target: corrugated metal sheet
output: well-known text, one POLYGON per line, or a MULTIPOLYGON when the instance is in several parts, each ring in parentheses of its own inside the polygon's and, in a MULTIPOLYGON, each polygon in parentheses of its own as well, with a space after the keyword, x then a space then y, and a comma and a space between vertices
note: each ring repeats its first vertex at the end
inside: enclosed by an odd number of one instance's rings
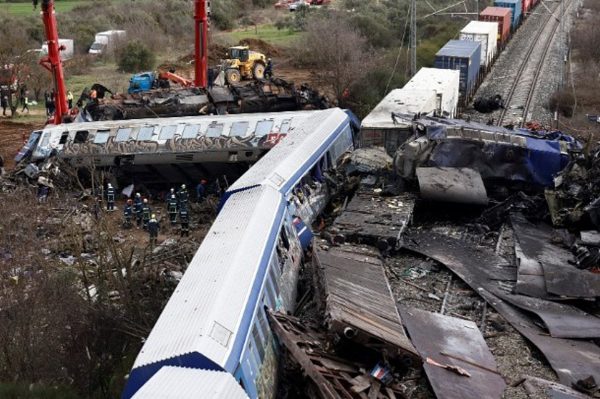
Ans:
POLYGON ((403 88, 393 90, 385 96, 383 100, 364 118, 361 128, 403 128, 404 125, 395 124, 390 116, 392 112, 409 114, 420 113, 433 113, 437 108, 437 95, 441 94, 441 109, 452 117, 456 111, 458 101, 459 79, 459 71, 454 70, 430 68, 422 68, 403 88))
POLYGON ((179 367, 166 366, 160 369, 133 397, 133 399, 249 399, 243 389, 230 373, 216 371, 191 369, 179 367))
POLYGON ((522 0, 494 0, 494 6, 499 7, 509 8, 512 13, 512 29, 515 30, 519 26, 522 16, 522 0))
POLYGON ((483 21, 496 22, 500 25, 498 27, 498 31, 497 40, 499 45, 504 45, 508 40, 510 36, 512 16, 512 12, 509 8, 497 7, 487 7, 480 13, 479 20, 483 21))
POLYGON ((460 70, 460 84, 459 89, 464 99, 470 96, 475 87, 476 82, 480 67, 481 50, 481 46, 479 42, 456 40, 451 40, 436 54, 435 67, 445 69, 453 69, 460 70))
POLYGON ((471 21, 461 31, 460 36, 460 40, 465 40, 478 41, 482 45, 481 54, 481 66, 488 66, 493 60, 497 51, 497 42, 498 22, 493 22, 471 21))
POLYGON ((191 353, 200 353, 219 365, 224 367, 238 333, 240 323, 264 252, 272 235, 276 234, 283 203, 282 196, 274 190, 267 187, 258 187, 232 195, 221 211, 208 233, 158 320, 134 363, 135 368, 191 353))
POLYGON ((267 184, 279 190, 296 184, 289 180, 310 161, 316 162, 318 159, 312 159, 322 145, 334 137, 335 131, 348 120, 348 115, 339 108, 334 108, 329 110, 315 111, 301 124, 290 129, 289 134, 264 157, 230 187, 228 192, 233 192, 262 184, 267 184))

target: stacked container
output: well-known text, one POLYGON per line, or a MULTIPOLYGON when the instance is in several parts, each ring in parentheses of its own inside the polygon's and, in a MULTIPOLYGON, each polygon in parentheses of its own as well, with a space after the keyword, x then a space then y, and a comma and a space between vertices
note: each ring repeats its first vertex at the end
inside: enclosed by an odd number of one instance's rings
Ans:
POLYGON ((487 70, 491 65, 497 54, 497 41, 498 23, 496 22, 471 21, 470 23, 461 30, 459 39, 465 41, 470 41, 479 42, 481 45, 481 57, 480 62, 482 70, 487 70))
POLYGON ((450 40, 436 55, 434 67, 442 69, 454 69, 460 71, 459 89, 461 96, 461 102, 463 105, 468 103, 476 88, 480 66, 481 54, 481 43, 472 41, 450 40))
POLYGON ((479 21, 497 22, 498 24, 497 45, 500 49, 504 48, 510 37, 512 16, 512 13, 510 9, 497 7, 488 7, 482 11, 479 16, 479 21))
POLYGON ((530 11, 534 4, 534 0, 522 0, 522 16, 524 17, 526 13, 530 11))
POLYGON ((517 29, 521 21, 522 15, 522 0, 494 0, 494 6, 497 7, 509 8, 512 13, 512 17, 511 26, 513 31, 517 29))

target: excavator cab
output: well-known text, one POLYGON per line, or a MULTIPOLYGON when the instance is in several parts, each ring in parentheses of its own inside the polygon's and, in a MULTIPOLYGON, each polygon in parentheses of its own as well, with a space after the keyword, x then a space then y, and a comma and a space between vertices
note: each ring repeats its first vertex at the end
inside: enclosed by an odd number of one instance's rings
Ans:
POLYGON ((248 46, 236 46, 228 49, 227 55, 228 59, 224 60, 225 77, 228 83, 233 84, 239 83, 243 79, 264 79, 264 73, 266 65, 266 57, 264 54, 250 50, 248 46))

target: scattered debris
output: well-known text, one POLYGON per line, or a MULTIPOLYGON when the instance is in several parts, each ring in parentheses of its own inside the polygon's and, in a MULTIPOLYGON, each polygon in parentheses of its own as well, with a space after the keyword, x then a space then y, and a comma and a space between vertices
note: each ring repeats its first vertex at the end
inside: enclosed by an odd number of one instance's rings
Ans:
POLYGON ((467 168, 427 167, 417 167, 416 174, 419 182, 420 194, 425 199, 437 201, 461 203, 479 205, 487 205, 488 199, 481 175, 477 171, 467 168))

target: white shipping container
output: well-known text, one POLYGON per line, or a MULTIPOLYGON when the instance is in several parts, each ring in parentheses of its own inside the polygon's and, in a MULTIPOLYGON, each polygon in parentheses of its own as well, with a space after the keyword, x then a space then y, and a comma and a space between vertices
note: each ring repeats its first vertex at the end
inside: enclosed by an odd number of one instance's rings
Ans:
MULTIPOLYGON (((74 43, 73 39, 59 39, 59 46, 64 46, 64 50, 60 51, 60 55, 62 60, 68 60, 72 58, 74 54, 74 43)), ((49 54, 48 53, 48 46, 45 42, 42 46, 41 52, 45 55, 49 54)))
POLYGON ((481 43, 481 65, 486 67, 491 64, 497 52, 498 22, 471 21, 470 23, 461 30, 459 38, 460 40, 469 41, 476 41, 481 43))

